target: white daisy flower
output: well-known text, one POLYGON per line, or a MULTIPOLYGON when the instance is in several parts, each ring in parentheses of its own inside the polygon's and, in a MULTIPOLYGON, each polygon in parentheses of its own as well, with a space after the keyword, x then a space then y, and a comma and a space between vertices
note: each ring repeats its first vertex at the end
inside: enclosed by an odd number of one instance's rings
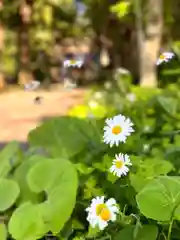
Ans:
POLYGON ((131 166, 132 165, 128 155, 126 153, 125 155, 121 153, 119 155, 115 155, 115 159, 113 160, 113 164, 111 168, 110 167, 110 172, 119 177, 127 175, 127 174, 129 171, 128 165, 129 166, 131 166))
POLYGON ((130 119, 120 114, 112 118, 106 120, 106 125, 104 128, 104 134, 103 139, 104 143, 109 144, 111 148, 115 143, 117 147, 120 141, 125 143, 125 142, 128 136, 130 136, 133 131, 134 133, 134 129, 132 128, 133 124, 130 120, 130 119))
POLYGON ((98 226, 100 230, 102 230, 107 226, 109 221, 115 221, 117 213, 119 213, 119 210, 116 204, 116 200, 112 198, 104 202, 104 196, 100 197, 97 197, 93 199, 92 198, 91 204, 86 210, 88 213, 87 219, 91 226, 94 228, 98 226))
POLYGON ((161 54, 158 59, 156 63, 156 65, 159 65, 164 62, 167 62, 172 59, 175 55, 174 53, 170 52, 165 52, 161 54))

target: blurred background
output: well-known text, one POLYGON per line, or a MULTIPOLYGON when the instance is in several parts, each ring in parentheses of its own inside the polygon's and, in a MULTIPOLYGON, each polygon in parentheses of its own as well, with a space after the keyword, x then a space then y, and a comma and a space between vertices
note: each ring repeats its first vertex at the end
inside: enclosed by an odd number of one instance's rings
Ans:
POLYGON ((123 67, 131 73, 133 83, 139 83, 143 86, 162 86, 168 81, 178 82, 180 74, 179 61, 180 51, 179 30, 180 18, 179 13, 180 3, 176 0, 172 1, 162 0, 111 1, 103 0, 0 0, 0 88, 4 89, 7 84, 18 84, 23 85, 34 79, 40 81, 46 86, 52 83, 60 83, 64 81, 63 60, 67 57, 77 56, 78 55, 85 56, 86 61, 84 66, 81 70, 73 69, 70 75, 80 85, 85 85, 94 82, 101 82, 112 77, 112 71, 123 67), (168 64, 163 64, 157 69, 155 63, 160 51, 175 51, 176 57, 168 64))

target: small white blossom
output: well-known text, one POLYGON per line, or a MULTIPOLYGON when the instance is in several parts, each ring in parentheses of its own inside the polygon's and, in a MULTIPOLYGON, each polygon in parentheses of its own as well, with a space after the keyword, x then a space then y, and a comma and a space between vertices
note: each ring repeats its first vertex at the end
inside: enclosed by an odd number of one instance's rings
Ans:
POLYGON ((88 213, 87 219, 90 224, 93 227, 91 228, 99 227, 100 230, 102 230, 106 227, 107 227, 109 221, 115 221, 117 213, 119 213, 119 210, 116 203, 116 200, 112 198, 108 200, 105 203, 104 198, 104 196, 100 197, 97 197, 93 199, 92 198, 91 204, 86 210, 88 213))
POLYGON ((115 144, 117 147, 120 142, 121 142, 125 143, 128 136, 130 136, 133 131, 134 133, 134 129, 132 128, 133 124, 130 120, 130 119, 120 114, 112 118, 106 120, 106 125, 104 128, 104 133, 103 140, 106 144, 110 144, 110 148, 111 147, 115 144))
POLYGON ((165 52, 161 54, 158 59, 156 63, 156 65, 159 65, 164 62, 167 62, 172 59, 175 55, 174 53, 170 52, 165 52))
POLYGON ((123 154, 121 153, 117 155, 115 155, 115 159, 113 160, 113 164, 110 169, 110 172, 114 173, 113 174, 118 176, 119 177, 127 175, 127 174, 129 171, 128 165, 129 166, 131 166, 132 165, 130 161, 129 156, 127 154, 123 154))

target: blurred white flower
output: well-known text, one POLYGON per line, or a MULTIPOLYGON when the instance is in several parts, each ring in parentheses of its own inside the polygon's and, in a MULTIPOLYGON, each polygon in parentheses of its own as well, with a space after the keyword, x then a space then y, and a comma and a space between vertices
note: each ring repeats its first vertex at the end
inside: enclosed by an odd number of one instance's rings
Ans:
POLYGON ((172 59, 175 55, 174 53, 170 52, 165 52, 161 54, 158 59, 156 63, 156 65, 159 65, 164 62, 167 62, 172 59))
POLYGON ((72 67, 76 67, 81 68, 83 64, 83 61, 79 60, 65 60, 63 63, 64 68, 72 67))
POLYGON ((104 196, 100 197, 97 197, 93 199, 92 198, 91 204, 86 210, 88 213, 87 219, 91 226, 94 228, 98 226, 100 230, 102 230, 106 227, 107 227, 109 221, 115 221, 116 219, 116 217, 119 212, 119 210, 116 203, 116 200, 112 198, 108 200, 105 203, 104 198, 104 196))
POLYGON ((114 76, 115 80, 119 80, 119 78, 123 75, 130 75, 130 71, 124 68, 119 68, 114 71, 114 76))
POLYGON ((117 155, 116 153, 115 158, 113 161, 113 164, 110 169, 110 173, 111 172, 115 175, 119 177, 127 175, 127 174, 129 171, 128 165, 129 166, 131 166, 132 165, 130 161, 129 156, 127 154, 123 154, 121 153, 117 155))
POLYGON ((73 89, 77 87, 77 84, 72 82, 72 80, 68 78, 65 78, 64 81, 64 87, 63 85, 64 89, 70 90, 73 89))
POLYGON ((112 86, 113 85, 109 82, 107 82, 104 84, 105 88, 106 89, 110 89, 112 86))
POLYGON ((124 68, 119 68, 115 70, 116 72, 117 73, 123 75, 129 75, 130 73, 130 71, 124 68))
POLYGON ((95 92, 93 96, 95 100, 99 100, 103 97, 103 93, 101 92, 95 92))
POLYGON ((150 149, 150 148, 149 144, 144 144, 143 147, 143 151, 146 152, 150 149))
POLYGON ((29 83, 27 85, 26 83, 24 87, 25 91, 31 91, 35 90, 40 86, 40 82, 38 81, 33 80, 29 83))
POLYGON ((136 95, 133 93, 128 93, 126 96, 127 99, 131 102, 135 102, 136 100, 136 95))
POLYGON ((120 114, 112 118, 106 120, 106 125, 104 128, 104 134, 103 139, 104 143, 109 144, 111 148, 115 143, 117 147, 120 141, 121 142, 125 143, 126 140, 128 136, 130 136, 133 131, 134 133, 134 129, 132 128, 133 124, 130 120, 130 119, 120 114))
POLYGON ((143 132, 149 132, 151 129, 151 127, 147 125, 146 125, 143 130, 145 131, 143 132))
POLYGON ((92 108, 93 109, 98 107, 98 103, 95 101, 91 100, 88 104, 90 108, 92 108))
POLYGON ((88 113, 87 117, 91 118, 91 119, 95 118, 94 114, 92 113, 88 113))

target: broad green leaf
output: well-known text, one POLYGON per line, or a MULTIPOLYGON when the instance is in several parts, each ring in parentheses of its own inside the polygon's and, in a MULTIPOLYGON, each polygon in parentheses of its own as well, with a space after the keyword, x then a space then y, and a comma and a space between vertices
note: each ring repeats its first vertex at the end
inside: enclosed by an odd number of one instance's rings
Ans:
POLYGON ((130 172, 130 178, 131 184, 136 191, 138 192, 151 180, 161 175, 165 175, 172 171, 174 169, 173 165, 169 162, 167 161, 154 158, 146 158, 146 159, 141 161, 140 163, 138 162, 136 163, 135 161, 132 165, 136 167, 136 173, 130 172))
POLYGON ((38 205, 34 205, 30 202, 26 202, 16 209, 10 219, 8 226, 9 233, 11 234, 14 239, 19 240, 35 240, 41 238, 45 233, 45 226, 42 217, 38 208, 38 205))
POLYGON ((31 190, 27 182, 27 174, 30 169, 37 163, 47 159, 47 158, 41 156, 35 155, 34 155, 25 160, 15 171, 13 177, 13 179, 15 179, 19 185, 20 189, 21 192, 20 197, 18 200, 18 204, 19 203, 25 202, 30 200, 32 203, 36 203, 40 197, 39 195, 31 190))
POLYGON ((141 229, 139 229, 139 230, 136 237, 135 236, 134 240, 156 240, 158 235, 158 230, 157 226, 153 225, 144 225, 144 227, 143 225, 141 229))
POLYGON ((97 137, 97 134, 93 125, 87 121, 75 118, 67 117, 61 117, 59 118, 52 119, 44 123, 29 134, 28 138, 31 145, 44 148, 48 151, 55 156, 70 157, 76 154, 82 150, 88 143, 92 138, 95 146, 97 141, 101 142, 100 141, 100 136, 97 137))
POLYGON ((61 159, 48 159, 35 164, 30 170, 27 176, 27 180, 30 187, 34 192, 40 192, 45 191, 47 194, 47 200, 46 207, 44 207, 44 211, 41 211, 42 215, 47 219, 47 224, 48 228, 54 233, 58 233, 70 216, 74 207, 76 199, 76 195, 78 184, 77 172, 73 164, 67 160, 61 159), (47 208, 48 210, 48 216, 47 213, 47 208))
POLYGON ((27 176, 27 180, 30 187, 34 192, 39 192, 46 191, 48 195, 49 194, 54 190, 54 188, 58 186, 58 184, 63 184, 67 183, 72 182, 71 176, 76 178, 73 180, 77 180, 76 177, 76 173, 77 175, 75 168, 73 164, 67 160, 63 159, 46 159, 46 160, 36 163, 30 170, 27 176))
POLYGON ((62 185, 54 189, 54 190, 48 197, 50 205, 50 216, 49 223, 48 225, 50 230, 55 234, 57 234, 63 227, 70 217, 74 208, 76 201, 77 181, 77 179, 72 174, 72 180, 67 183, 66 183, 62 181, 62 185), (74 183, 72 182, 74 179, 74 183))
POLYGON ((5 224, 1 223, 0 224, 0 239, 3 240, 7 240, 7 234, 8 236, 7 231, 5 224))
POLYGON ((134 234, 135 228, 136 227, 131 225, 127 227, 122 230, 116 235, 115 236, 114 240, 118 240, 122 239, 129 240, 155 240, 157 239, 158 231, 157 226, 153 225, 143 225, 142 228, 139 229, 136 236, 134 234))
POLYGON ((20 145, 16 142, 11 142, 8 144, 1 150, 0 155, 0 178, 6 177, 10 171, 20 163, 21 159, 21 152, 19 146, 20 145))
POLYGON ((20 192, 19 186, 18 185, 15 181, 8 179, 0 179, 0 211, 2 212, 6 210, 12 206, 15 202, 20 192))
POLYGON ((133 234, 134 232, 134 228, 136 227, 132 226, 129 226, 125 228, 120 231, 119 233, 115 235, 114 240, 124 239, 129 240, 134 240, 133 234))
POLYGON ((179 207, 180 201, 180 177, 175 177, 161 176, 163 177, 158 177, 158 178, 151 181, 137 194, 136 199, 138 206, 142 214, 149 218, 159 221, 170 221, 173 216, 175 208, 179 207))

